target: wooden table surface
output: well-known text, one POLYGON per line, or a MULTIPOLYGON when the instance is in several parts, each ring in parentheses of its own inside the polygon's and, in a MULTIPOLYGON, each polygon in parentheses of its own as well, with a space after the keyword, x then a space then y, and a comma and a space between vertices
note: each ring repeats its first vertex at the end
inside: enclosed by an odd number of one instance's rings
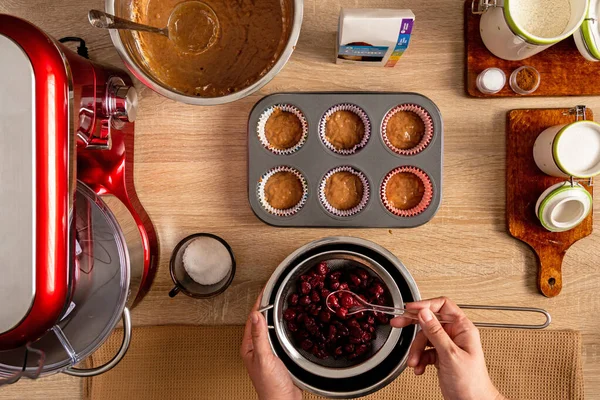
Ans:
MULTIPOLYGON (((149 295, 133 312, 134 324, 242 324, 261 287, 281 260, 304 243, 330 235, 350 235, 372 240, 391 250, 403 261, 414 276, 424 297, 446 295, 461 303, 526 305, 548 309, 553 317, 552 329, 574 329, 583 331, 586 391, 588 399, 600 397, 600 260, 600 233, 580 241, 568 252, 564 262, 564 287, 559 297, 548 299, 539 294, 535 286, 536 260, 533 251, 507 234, 505 215, 505 112, 517 108, 570 107, 581 103, 600 111, 599 98, 523 98, 481 100, 467 97, 464 88, 463 1, 453 0, 423 1, 411 0, 305 0, 304 24, 297 48, 284 70, 259 93, 232 104, 213 107, 197 107, 179 104, 142 87, 136 142, 135 182, 141 199, 157 229, 161 249, 158 274, 149 295), (415 91, 430 97, 440 108, 445 122, 444 193, 441 210, 430 223, 412 230, 362 229, 283 229, 267 226, 255 217, 248 204, 246 188, 246 124, 251 107, 264 95, 286 91, 362 91, 415 91), (394 69, 334 65, 335 38, 340 7, 412 8, 416 16, 416 28, 408 51, 394 69), (168 270, 169 254, 180 239, 194 232, 209 232, 222 236, 231 244, 238 261, 237 275, 229 291, 214 300, 198 301, 181 295, 174 299, 166 296, 172 285, 168 270)), ((102 0, 1 0, 0 11, 28 19, 54 37, 79 36, 86 40, 92 60, 123 66, 106 32, 90 27, 85 16, 90 8, 103 8, 102 0)), ((21 382, 12 387, 0 389, 0 399, 79 399, 82 393, 79 380, 62 375, 35 382, 21 382)), ((600 196, 595 202, 595 225, 600 225, 600 196)))

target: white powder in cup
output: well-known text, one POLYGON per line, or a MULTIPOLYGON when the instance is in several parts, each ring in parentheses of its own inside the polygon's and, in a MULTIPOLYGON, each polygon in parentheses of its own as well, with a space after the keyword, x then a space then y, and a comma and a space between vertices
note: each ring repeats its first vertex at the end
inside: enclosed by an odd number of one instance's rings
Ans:
POLYGON ((512 0, 510 3, 510 12, 516 23, 527 32, 535 36, 543 38, 553 38, 561 35, 567 26, 571 17, 571 9, 570 0, 512 0))
POLYGON ((212 285, 217 283, 224 279, 232 269, 232 262, 230 254, 226 247, 219 241, 210 237, 203 236, 195 239, 186 247, 183 256, 183 264, 184 268, 190 277, 196 282, 202 285, 212 285))

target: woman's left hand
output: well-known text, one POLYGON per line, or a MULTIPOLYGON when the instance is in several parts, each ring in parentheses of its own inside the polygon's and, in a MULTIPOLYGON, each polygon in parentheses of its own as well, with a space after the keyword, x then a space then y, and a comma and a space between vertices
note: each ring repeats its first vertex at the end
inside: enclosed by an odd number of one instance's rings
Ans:
POLYGON ((247 321, 240 351, 241 356, 260 400, 289 400, 302 399, 302 393, 300 389, 295 386, 287 369, 283 363, 278 357, 274 355, 271 349, 268 337, 268 329, 266 321, 263 315, 257 311, 262 296, 262 292, 254 306, 247 321))

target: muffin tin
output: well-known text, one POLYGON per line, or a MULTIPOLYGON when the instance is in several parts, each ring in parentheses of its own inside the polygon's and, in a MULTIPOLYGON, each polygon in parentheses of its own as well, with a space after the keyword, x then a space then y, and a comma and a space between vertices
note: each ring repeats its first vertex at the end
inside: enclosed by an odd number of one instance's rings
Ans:
POLYGON ((439 208, 442 196, 443 121, 437 106, 427 97, 414 93, 283 93, 265 97, 255 105, 250 115, 248 129, 248 191, 251 208, 259 218, 270 225, 286 227, 369 227, 406 228, 419 226, 431 220, 439 208), (415 105, 427 111, 433 122, 433 135, 426 148, 414 155, 397 154, 384 143, 381 130, 384 119, 391 110, 405 104, 415 105), (414 216, 396 216, 384 206, 380 195, 381 187, 387 175, 398 167, 415 167, 425 173, 430 179, 432 190, 431 200, 425 210, 414 216), (345 155, 335 153, 324 144, 319 131, 319 126, 326 112, 333 107, 343 104, 355 105, 365 112, 370 122, 370 136, 366 145, 353 154, 345 155), (319 188, 324 177, 333 169, 347 166, 362 172, 369 182, 370 192, 368 203, 360 212, 349 216, 337 216, 328 211, 319 198, 319 188), (291 105, 300 110, 308 123, 308 135, 304 144, 291 154, 279 155, 272 152, 261 143, 258 133, 259 120, 265 111, 276 105, 291 105), (282 166, 294 168, 302 174, 308 188, 304 205, 292 215, 279 216, 271 213, 265 208, 259 198, 259 184, 268 172, 282 166))

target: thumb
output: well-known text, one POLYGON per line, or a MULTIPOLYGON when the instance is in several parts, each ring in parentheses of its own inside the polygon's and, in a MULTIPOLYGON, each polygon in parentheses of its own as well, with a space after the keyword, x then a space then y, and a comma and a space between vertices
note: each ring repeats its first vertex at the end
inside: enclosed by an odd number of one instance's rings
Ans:
POLYGON ((250 316, 251 321, 252 325, 251 329, 251 333, 254 352, 259 359, 267 356, 272 355, 268 337, 268 329, 265 318, 258 312, 253 312, 250 316))
POLYGON ((458 349, 452 340, 443 328, 441 324, 431 311, 429 308, 420 309, 418 316, 420 325, 424 334, 432 345, 435 347, 438 354, 444 355, 448 355, 458 349))

